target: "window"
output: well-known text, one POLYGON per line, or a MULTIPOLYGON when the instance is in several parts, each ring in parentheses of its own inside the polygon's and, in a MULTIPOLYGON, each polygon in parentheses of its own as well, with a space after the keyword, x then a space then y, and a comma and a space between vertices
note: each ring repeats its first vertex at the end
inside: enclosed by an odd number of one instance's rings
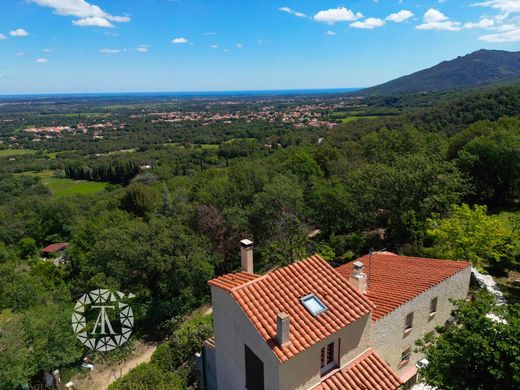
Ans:
POLYGON ((405 321, 405 333, 408 333, 412 330, 413 326, 413 312, 407 315, 405 321))
POLYGON ((245 346, 245 360, 246 382, 246 389, 251 390, 264 390, 264 370, 263 363, 246 344, 245 346))
POLYGON ((301 302, 305 307, 312 315, 316 317, 318 315, 327 310, 327 308, 315 295, 311 293, 301 298, 300 299, 301 302))
POLYGON ((336 350, 335 345, 337 345, 333 342, 324 347, 321 350, 321 367, 320 365, 321 373, 323 374, 327 373, 331 369, 336 366, 335 356, 336 354, 336 350))
POLYGON ((437 311, 438 297, 436 297, 432 299, 430 303, 430 316, 431 316, 435 315, 437 311))
POLYGON ((406 350, 402 352, 400 361, 399 368, 400 368, 408 364, 411 356, 411 348, 407 348, 406 350))

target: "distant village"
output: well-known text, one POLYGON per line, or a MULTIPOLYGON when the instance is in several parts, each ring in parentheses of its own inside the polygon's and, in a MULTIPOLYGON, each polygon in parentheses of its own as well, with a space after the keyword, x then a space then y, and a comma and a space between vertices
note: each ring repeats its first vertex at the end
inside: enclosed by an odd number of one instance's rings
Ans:
MULTIPOLYGON (((244 104, 244 102, 235 100, 212 102, 196 110, 154 111, 131 115, 131 119, 151 118, 152 123, 171 123, 198 122, 205 126, 217 123, 231 124, 235 121, 244 121, 248 123, 255 121, 280 122, 291 125, 295 128, 314 127, 326 127, 331 128, 337 125, 336 121, 331 118, 332 113, 348 109, 367 107, 358 98, 350 97, 342 97, 329 101, 318 100, 314 102, 303 104, 295 104, 291 99, 283 100, 262 99, 251 102, 251 108, 246 109, 228 110, 230 105, 244 104), (221 106, 226 108, 221 110, 221 106)), ((100 123, 79 123, 75 125, 62 125, 24 128, 23 132, 33 134, 32 141, 36 142, 61 137, 65 134, 88 134, 90 129, 93 139, 104 139, 103 132, 107 130, 118 130, 123 129, 127 126, 125 122, 108 121, 100 123)), ((12 136, 10 141, 16 141, 16 137, 12 136)))

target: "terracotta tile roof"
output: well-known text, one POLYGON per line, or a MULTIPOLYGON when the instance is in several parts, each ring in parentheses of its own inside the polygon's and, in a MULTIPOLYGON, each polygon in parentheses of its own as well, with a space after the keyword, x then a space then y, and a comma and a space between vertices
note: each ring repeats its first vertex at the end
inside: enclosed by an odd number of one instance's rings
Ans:
POLYGON ((396 390, 403 384, 396 374, 386 363, 380 356, 371 349, 369 350, 340 370, 325 379, 316 389, 327 390, 396 390))
POLYGON ((49 245, 42 249, 42 252, 45 253, 53 253, 64 250, 65 249, 69 246, 69 243, 65 242, 63 243, 54 243, 49 245))
MULTIPOLYGON (((471 266, 469 262, 400 256, 390 253, 377 253, 372 254, 371 266, 369 264, 369 255, 357 259, 365 264, 365 271, 369 278, 369 287, 365 296, 376 305, 371 318, 375 321, 385 316, 405 303, 464 269, 471 266)), ((350 276, 353 266, 353 261, 335 269, 346 278, 350 276)))
POLYGON ((373 309, 373 304, 355 289, 325 261, 320 256, 314 256, 274 271, 256 280, 231 290, 232 295, 280 361, 284 362, 320 341, 344 328, 356 320, 368 314, 373 309), (290 342, 281 348, 276 342, 276 317, 279 312, 286 312, 290 317, 290 342), (326 311, 314 317, 303 305, 298 299, 304 296, 313 293, 327 307, 326 311))
POLYGON ((224 275, 211 280, 207 283, 210 285, 221 288, 227 291, 231 291, 234 288, 238 287, 258 278, 260 276, 246 272, 240 272, 238 273, 233 273, 224 275))

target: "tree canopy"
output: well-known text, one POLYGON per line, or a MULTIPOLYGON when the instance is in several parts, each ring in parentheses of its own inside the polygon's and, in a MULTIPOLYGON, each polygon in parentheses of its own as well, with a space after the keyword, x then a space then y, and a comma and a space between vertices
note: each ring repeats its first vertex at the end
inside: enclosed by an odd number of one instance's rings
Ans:
POLYGON ((480 294, 475 302, 463 301, 457 301, 455 311, 456 323, 445 328, 439 328, 436 333, 419 343, 419 349, 423 351, 428 361, 427 368, 420 368, 420 375, 426 383, 432 386, 448 390, 499 390, 516 389, 520 387, 520 304, 497 306, 492 297, 486 294, 480 294))

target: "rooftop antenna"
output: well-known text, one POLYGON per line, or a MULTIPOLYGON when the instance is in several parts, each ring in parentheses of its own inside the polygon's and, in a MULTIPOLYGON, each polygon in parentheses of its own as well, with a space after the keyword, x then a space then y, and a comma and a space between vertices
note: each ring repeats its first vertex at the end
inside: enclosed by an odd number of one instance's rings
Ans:
POLYGON ((372 246, 369 250, 369 255, 368 274, 368 287, 366 288, 369 288, 371 283, 371 271, 372 257, 373 253, 377 253, 386 251, 386 248, 376 251, 375 250, 372 246))
POLYGON ((371 272, 372 254, 374 253, 374 249, 372 246, 369 251, 369 259, 368 276, 368 288, 370 288, 371 280, 371 272))

